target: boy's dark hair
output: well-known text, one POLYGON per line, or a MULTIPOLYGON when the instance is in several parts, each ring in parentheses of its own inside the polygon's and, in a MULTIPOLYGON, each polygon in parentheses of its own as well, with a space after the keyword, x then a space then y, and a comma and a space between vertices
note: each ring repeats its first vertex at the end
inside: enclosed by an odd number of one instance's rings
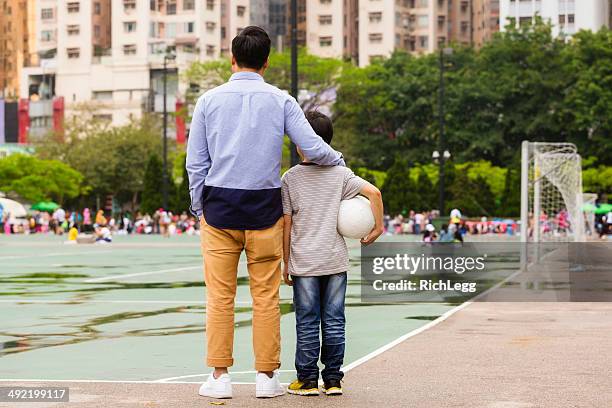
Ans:
POLYGON ((333 126, 332 122, 330 118, 319 111, 314 110, 306 112, 306 117, 311 126, 317 135, 319 135, 327 144, 331 144, 333 136, 333 126))
POLYGON ((241 31, 232 41, 232 53, 238 65, 243 68, 249 68, 258 70, 262 68, 269 57, 271 45, 271 41, 266 31, 259 27, 255 26, 248 26, 241 31))

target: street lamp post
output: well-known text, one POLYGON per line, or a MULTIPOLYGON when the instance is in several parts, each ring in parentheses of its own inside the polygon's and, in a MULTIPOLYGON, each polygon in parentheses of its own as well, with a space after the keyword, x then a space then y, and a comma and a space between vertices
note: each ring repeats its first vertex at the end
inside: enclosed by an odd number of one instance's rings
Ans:
POLYGON ((162 190, 163 202, 162 206, 167 212, 168 208, 168 170, 167 155, 168 151, 167 144, 167 65, 168 61, 174 60, 175 56, 171 54, 165 54, 163 61, 163 115, 163 157, 162 190))
MULTIPOLYGON (((290 13, 291 23, 291 95, 298 101, 298 44, 297 40, 298 28, 297 26, 298 22, 297 0, 291 0, 291 9, 290 13)), ((299 157, 297 153, 295 145, 292 142, 290 151, 291 157, 291 167, 299 163, 299 157)))
POLYGON ((439 205, 440 217, 445 213, 445 163, 446 159, 450 156, 445 149, 445 128, 444 107, 445 89, 444 74, 445 68, 444 55, 452 55, 454 49, 450 48, 440 48, 439 55, 439 111, 438 115, 439 123, 439 136, 438 141, 439 161, 439 205))

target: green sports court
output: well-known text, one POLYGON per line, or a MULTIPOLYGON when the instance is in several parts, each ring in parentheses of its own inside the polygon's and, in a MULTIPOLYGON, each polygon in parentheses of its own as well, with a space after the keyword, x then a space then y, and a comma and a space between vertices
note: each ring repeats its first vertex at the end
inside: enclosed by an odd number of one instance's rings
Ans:
MULTIPOLYGON (((202 382, 210 371, 204 366, 206 296, 198 237, 118 236, 111 245, 64 245, 62 236, 3 237, 0 243, 0 306, 2 315, 0 379, 202 382)), ((447 304, 369 305, 360 303, 360 283, 359 242, 350 242, 351 260, 347 298, 347 353, 345 365, 349 366, 373 351, 437 318, 455 306, 447 304)), ((251 341, 251 306, 245 258, 239 265, 239 283, 235 309, 235 362, 232 375, 236 382, 252 382, 254 377, 251 341)), ((281 285, 282 380, 288 382, 292 378, 295 331, 291 288, 281 285)))

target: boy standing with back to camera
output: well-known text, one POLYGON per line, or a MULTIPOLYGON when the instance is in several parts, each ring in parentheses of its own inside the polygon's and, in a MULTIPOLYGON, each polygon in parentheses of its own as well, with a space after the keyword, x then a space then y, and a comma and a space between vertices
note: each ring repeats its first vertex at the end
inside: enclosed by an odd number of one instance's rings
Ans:
MULTIPOLYGON (((328 395, 342 395, 341 381, 344 375, 340 369, 343 363, 345 347, 345 315, 344 310, 349 260, 347 247, 343 237, 338 233, 337 222, 340 202, 361 194, 369 199, 375 220, 374 229, 360 241, 366 245, 375 241, 383 233, 383 205, 380 191, 375 186, 355 175, 349 168, 338 166, 321 166, 305 160, 302 152, 298 149, 302 162, 284 174, 281 187, 284 218, 284 267, 283 276, 286 283, 293 287, 297 340, 295 360, 297 378, 288 388, 288 393, 300 395, 318 395, 319 357, 325 367, 321 372, 324 384, 323 392, 328 395), (319 339, 319 329, 322 333, 322 345, 319 339)), ((329 117, 312 110, 305 115, 313 129, 329 145, 333 137, 333 126, 329 117)))

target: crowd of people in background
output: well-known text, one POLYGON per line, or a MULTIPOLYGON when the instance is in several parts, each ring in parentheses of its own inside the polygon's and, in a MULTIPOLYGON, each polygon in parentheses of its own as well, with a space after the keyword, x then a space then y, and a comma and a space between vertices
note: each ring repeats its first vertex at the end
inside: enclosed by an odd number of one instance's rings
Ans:
POLYGON ((62 208, 58 208, 51 213, 42 211, 34 211, 24 219, 11 218, 9 213, 4 213, 0 219, 0 230, 5 234, 39 234, 52 233, 58 235, 62 235, 74 229, 79 233, 94 235, 97 240, 108 242, 112 241, 112 235, 145 234, 160 234, 167 237, 180 234, 194 235, 198 233, 199 225, 195 217, 184 212, 180 214, 174 214, 161 208, 157 210, 152 214, 136 212, 135 214, 128 212, 117 213, 112 215, 102 210, 95 212, 87 208, 80 211, 67 211, 62 208))
POLYGON ((388 235, 403 235, 408 234, 421 235, 424 242, 462 242, 465 235, 498 234, 515 235, 518 231, 518 221, 511 219, 496 219, 490 220, 486 217, 482 217, 478 220, 464 219, 459 209, 452 209, 449 215, 449 222, 441 225, 439 231, 434 225, 434 220, 439 217, 439 211, 425 211, 421 212, 410 210, 407 216, 399 214, 394 217, 386 215, 384 219, 385 225, 385 230, 388 235))
MULTIPOLYGON (((93 234, 98 241, 112 242, 112 235, 146 234, 157 234, 167 237, 178 235, 199 235, 199 223, 196 217, 186 212, 175 214, 160 208, 151 214, 138 212, 134 214, 127 212, 111 214, 102 210, 94 211, 86 208, 81 211, 68 211, 58 207, 54 212, 34 211, 24 219, 14 219, 7 211, 0 213, 0 233, 9 234, 36 234, 53 233, 57 235, 65 234, 74 228, 78 233, 93 234)), ((464 218, 459 209, 454 209, 450 212, 449 221, 438 228, 434 227, 434 220, 440 217, 438 211, 418 211, 410 210, 406 216, 399 214, 394 217, 385 214, 384 221, 386 235, 404 235, 408 234, 419 235, 424 242, 462 242, 464 235, 500 234, 513 235, 520 231, 517 219, 489 219, 484 216, 477 220, 464 218)), ((567 212, 561 211, 553 217, 542 214, 540 222, 542 233, 566 234, 570 226, 567 212)), ((612 233, 612 213, 597 216, 593 233, 597 233, 600 237, 612 233)), ((531 236, 533 229, 533 219, 528 229, 531 236)))

